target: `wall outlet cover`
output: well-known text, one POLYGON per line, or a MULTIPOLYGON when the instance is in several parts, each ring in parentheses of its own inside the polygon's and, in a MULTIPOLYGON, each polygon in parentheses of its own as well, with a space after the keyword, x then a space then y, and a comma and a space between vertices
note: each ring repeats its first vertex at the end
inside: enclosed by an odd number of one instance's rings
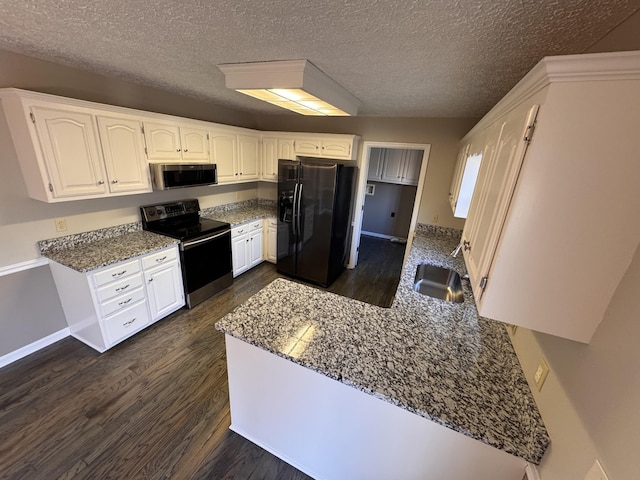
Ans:
POLYGON ((549 372, 549 367, 545 360, 542 359, 534 375, 534 382, 537 387, 538 391, 541 391, 543 385, 546 379, 549 372))
POLYGON ((57 218, 54 220, 56 231, 58 232, 62 232, 67 231, 67 227, 66 218, 57 218))

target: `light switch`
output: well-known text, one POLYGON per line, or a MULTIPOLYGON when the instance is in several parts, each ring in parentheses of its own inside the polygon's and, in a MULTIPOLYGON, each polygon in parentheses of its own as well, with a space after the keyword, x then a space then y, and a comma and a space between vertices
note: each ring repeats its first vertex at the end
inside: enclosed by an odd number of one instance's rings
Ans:
POLYGON ((585 480, 609 480, 608 476, 607 476, 602 467, 602 466, 597 459, 585 477, 585 480))

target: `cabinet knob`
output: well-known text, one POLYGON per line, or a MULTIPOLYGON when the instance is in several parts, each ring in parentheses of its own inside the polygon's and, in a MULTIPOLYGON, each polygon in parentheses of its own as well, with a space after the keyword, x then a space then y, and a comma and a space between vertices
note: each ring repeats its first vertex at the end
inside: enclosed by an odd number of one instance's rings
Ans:
POLYGON ((113 181, 112 179, 112 184, 117 184, 118 182, 117 178, 116 180, 115 178, 113 181))
POLYGON ((103 180, 99 180, 97 183, 99 184, 97 185, 103 185, 104 183, 104 181, 103 180))
POLYGON ((149 283, 153 282, 153 277, 148 280, 149 283))
POLYGON ((463 240, 464 250, 467 251, 471 250, 471 246, 469 241, 465 240, 464 242, 463 240))
POLYGON ((242 171, 241 173, 240 171, 239 175, 243 175, 242 171))
POLYGON ((187 151, 188 153, 188 149, 184 149, 185 154, 187 151))
POLYGON ((176 152, 180 152, 182 150, 178 148, 177 150, 176 148, 176 152))

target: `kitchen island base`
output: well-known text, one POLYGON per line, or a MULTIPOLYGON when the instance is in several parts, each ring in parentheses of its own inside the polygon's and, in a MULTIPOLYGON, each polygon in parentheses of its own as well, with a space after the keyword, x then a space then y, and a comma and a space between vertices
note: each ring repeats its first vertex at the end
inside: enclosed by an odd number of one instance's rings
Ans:
POLYGON ((317 480, 363 479, 372 480, 404 479, 519 480, 523 478, 526 461, 445 427, 371 395, 226 334, 226 341, 232 430, 317 480))

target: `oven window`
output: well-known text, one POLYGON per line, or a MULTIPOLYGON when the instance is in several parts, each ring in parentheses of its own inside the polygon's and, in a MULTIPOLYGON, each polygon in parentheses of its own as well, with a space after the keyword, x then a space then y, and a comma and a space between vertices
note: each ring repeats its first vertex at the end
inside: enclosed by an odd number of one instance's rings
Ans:
POLYGON ((231 248, 231 234, 229 232, 216 238, 194 245, 185 247, 183 253, 183 260, 185 275, 186 289, 189 294, 232 271, 231 248))

